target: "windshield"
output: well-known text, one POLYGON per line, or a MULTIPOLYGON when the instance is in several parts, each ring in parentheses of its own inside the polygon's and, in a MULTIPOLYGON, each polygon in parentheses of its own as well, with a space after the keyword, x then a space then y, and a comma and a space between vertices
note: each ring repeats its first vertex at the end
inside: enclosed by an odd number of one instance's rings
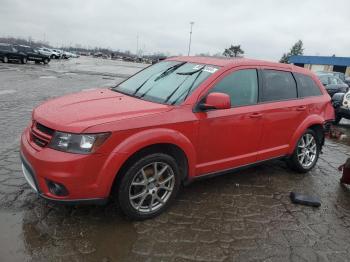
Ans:
POLYGON ((156 64, 145 69, 116 86, 113 90, 149 101, 174 105, 182 102, 206 79, 219 69, 215 66, 183 62, 173 61, 165 61, 156 64))

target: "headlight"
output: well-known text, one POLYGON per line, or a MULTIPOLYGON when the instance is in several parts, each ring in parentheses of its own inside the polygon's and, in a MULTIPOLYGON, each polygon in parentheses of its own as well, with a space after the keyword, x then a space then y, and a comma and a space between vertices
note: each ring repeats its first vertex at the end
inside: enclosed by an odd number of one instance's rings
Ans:
POLYGON ((110 133, 88 134, 75 134, 67 133, 56 131, 49 145, 50 148, 66 152, 75 153, 86 154, 94 152, 105 140, 109 137, 110 133))

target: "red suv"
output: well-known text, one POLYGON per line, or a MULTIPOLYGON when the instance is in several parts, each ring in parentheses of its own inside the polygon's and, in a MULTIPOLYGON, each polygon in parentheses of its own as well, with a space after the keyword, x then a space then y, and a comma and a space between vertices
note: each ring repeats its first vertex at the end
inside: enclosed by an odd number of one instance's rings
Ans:
POLYGON ((226 59, 195 57, 174 57, 148 67, 113 88, 82 92, 50 100, 37 107, 33 112, 31 124, 25 130, 21 139, 21 155, 24 177, 42 198, 67 203, 104 203, 111 195, 117 199, 123 212, 132 219, 143 219, 155 216, 168 207, 179 191, 180 185, 207 176, 229 172, 233 169, 283 157, 291 167, 300 172, 307 172, 315 166, 324 141, 325 125, 334 119, 334 112, 329 96, 320 82, 310 71, 290 65, 244 59, 226 59))

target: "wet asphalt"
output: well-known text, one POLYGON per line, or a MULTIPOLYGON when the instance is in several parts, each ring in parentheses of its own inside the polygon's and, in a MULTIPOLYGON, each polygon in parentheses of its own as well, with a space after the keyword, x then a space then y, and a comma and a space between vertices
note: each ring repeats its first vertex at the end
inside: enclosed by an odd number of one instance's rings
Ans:
POLYGON ((350 122, 345 120, 333 130, 332 139, 328 139, 316 167, 307 174, 298 174, 288 169, 283 161, 276 161, 234 173, 198 182, 184 188, 172 207, 155 219, 141 222, 130 222, 123 217, 112 200, 107 206, 65 206, 49 203, 39 198, 26 183, 22 175, 19 157, 19 137, 23 129, 29 122, 32 108, 50 98, 93 88, 110 87, 146 66, 141 64, 82 57, 77 59, 53 61, 48 66, 31 64, 0 64, 0 261, 193 261, 350 261, 350 187, 342 186, 339 181, 341 175, 337 169, 350 155, 350 122), (289 197, 290 190, 320 197, 322 204, 320 208, 315 208, 291 204, 289 197))

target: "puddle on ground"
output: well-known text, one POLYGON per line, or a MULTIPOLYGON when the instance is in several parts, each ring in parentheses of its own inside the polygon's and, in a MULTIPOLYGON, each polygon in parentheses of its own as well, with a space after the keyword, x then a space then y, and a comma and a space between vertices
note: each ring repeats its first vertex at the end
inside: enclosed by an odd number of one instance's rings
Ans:
POLYGON ((0 90, 0 95, 12 94, 16 92, 16 90, 10 89, 6 90, 0 90))
POLYGON ((26 252, 25 251, 24 242, 18 240, 23 238, 22 229, 21 230, 22 225, 23 213, 21 212, 8 212, 0 211, 0 233, 1 231, 0 238, 0 247, 1 261, 22 261, 27 260, 26 252))
POLYGON ((136 233, 132 222, 127 221, 120 216, 113 205, 106 207, 83 206, 79 207, 70 207, 58 205, 48 206, 45 204, 41 204, 20 213, 14 212, 0 213, 1 235, 0 253, 2 257, 0 261, 37 261, 45 257, 46 261, 124 261, 129 256, 136 238, 136 233))
POLYGON ((54 76, 41 76, 38 78, 43 79, 55 79, 58 77, 54 76))

